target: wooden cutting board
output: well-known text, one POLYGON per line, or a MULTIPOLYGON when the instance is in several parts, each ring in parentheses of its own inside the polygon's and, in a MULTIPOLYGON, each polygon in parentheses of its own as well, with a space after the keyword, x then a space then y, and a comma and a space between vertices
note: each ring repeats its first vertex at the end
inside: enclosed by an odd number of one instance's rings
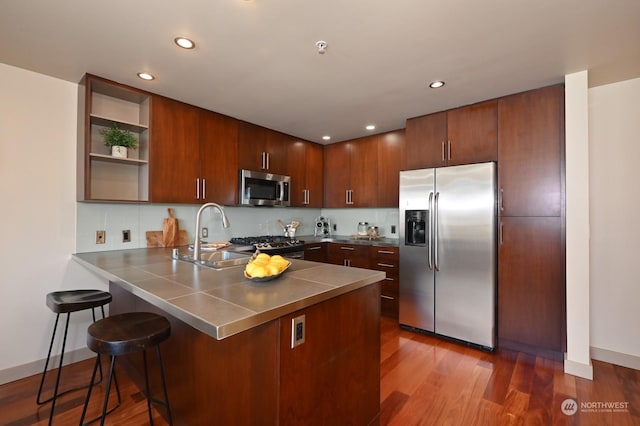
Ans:
MULTIPOLYGON (((147 231, 146 233, 147 247, 165 247, 163 241, 163 231, 147 231)), ((179 230, 178 233, 177 242, 174 246, 184 246, 188 245, 188 241, 187 232, 184 230, 179 230)))
POLYGON ((178 220, 174 217, 172 208, 168 208, 168 213, 169 217, 163 220, 163 231, 162 243, 164 247, 176 247, 178 242, 179 231, 178 220))

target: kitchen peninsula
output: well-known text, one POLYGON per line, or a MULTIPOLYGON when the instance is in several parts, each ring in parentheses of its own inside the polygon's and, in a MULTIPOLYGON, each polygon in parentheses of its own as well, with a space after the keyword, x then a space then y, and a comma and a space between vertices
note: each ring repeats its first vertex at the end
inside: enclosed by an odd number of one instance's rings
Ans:
MULTIPOLYGON (((172 259, 170 249, 158 248, 74 254, 74 259, 108 280, 113 299, 110 314, 132 311, 152 311, 166 316, 172 324, 172 335, 162 348, 171 406, 176 424, 198 425, 203 424, 377 424, 379 420, 379 348, 380 282, 386 277, 384 272, 297 260, 279 279, 260 283, 251 282, 243 277, 243 265, 216 270, 172 259), (298 324, 302 318, 305 322, 302 336, 298 324)), ((142 390, 142 359, 134 354, 120 363, 142 390)), ((151 365, 152 395, 158 383, 153 382, 155 365, 151 365)))

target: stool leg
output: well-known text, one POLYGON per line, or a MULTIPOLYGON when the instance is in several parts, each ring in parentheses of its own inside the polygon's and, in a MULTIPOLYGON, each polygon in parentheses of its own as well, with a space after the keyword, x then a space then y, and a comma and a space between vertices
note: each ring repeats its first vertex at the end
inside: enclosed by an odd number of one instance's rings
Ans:
POLYGON ((143 350, 142 354, 143 356, 143 361, 145 376, 146 396, 147 402, 148 412, 150 423, 153 426, 153 421, 151 409, 151 396, 149 383, 148 376, 148 368, 146 354, 146 350, 143 350))
POLYGON ((115 368, 116 356, 111 356, 110 370, 107 385, 106 392, 104 400, 102 413, 100 425, 103 426, 107 414, 107 410, 108 402, 112 380, 115 368))
POLYGON ((100 355, 98 354, 96 358, 96 362, 94 366, 89 386, 82 413, 80 421, 80 425, 82 426, 84 424, 83 421, 85 417, 88 405, 92 391, 96 373, 99 365, 100 363, 100 355))
POLYGON ((41 402, 41 394, 50 359, 52 348, 55 338, 58 323, 60 314, 57 314, 56 317, 48 353, 43 371, 39 388, 37 396, 37 405, 41 405, 50 401, 51 401, 51 398, 41 402))
POLYGON ((65 328, 59 364, 54 390, 54 396, 53 394, 51 409, 49 419, 49 425, 51 425, 54 414, 55 405, 58 394, 60 380, 63 363, 63 357, 65 352, 65 348, 68 329, 70 316, 70 313, 67 313, 65 328))
POLYGON ((171 426, 173 425, 171 412, 166 385, 164 373, 163 364, 161 356, 160 346, 158 345, 156 348, 157 352, 157 356, 160 369, 161 378, 165 402, 166 407, 168 416, 169 424, 171 426))

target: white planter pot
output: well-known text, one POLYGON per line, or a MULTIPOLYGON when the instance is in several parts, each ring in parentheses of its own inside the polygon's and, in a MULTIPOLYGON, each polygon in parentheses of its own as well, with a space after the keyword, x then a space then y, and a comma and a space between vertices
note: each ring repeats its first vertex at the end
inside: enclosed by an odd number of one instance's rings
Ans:
POLYGON ((122 146, 112 146, 111 149, 112 149, 112 153, 111 153, 113 157, 123 158, 127 158, 127 148, 122 146))

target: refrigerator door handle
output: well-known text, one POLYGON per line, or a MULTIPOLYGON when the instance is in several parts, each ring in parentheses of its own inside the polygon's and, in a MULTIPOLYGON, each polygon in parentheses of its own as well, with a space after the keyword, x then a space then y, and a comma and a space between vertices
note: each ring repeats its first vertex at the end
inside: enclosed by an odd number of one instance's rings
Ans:
POLYGON ((439 271, 438 256, 438 225, 439 227, 438 220, 438 212, 439 192, 436 192, 434 199, 434 225, 433 223, 434 229, 433 235, 434 245, 434 268, 436 272, 439 271))
POLYGON ((433 211, 433 192, 430 192, 429 197, 428 205, 429 209, 428 228, 427 232, 428 238, 427 242, 428 250, 428 264, 429 270, 434 270, 432 251, 432 227, 433 219, 432 221, 433 211))

